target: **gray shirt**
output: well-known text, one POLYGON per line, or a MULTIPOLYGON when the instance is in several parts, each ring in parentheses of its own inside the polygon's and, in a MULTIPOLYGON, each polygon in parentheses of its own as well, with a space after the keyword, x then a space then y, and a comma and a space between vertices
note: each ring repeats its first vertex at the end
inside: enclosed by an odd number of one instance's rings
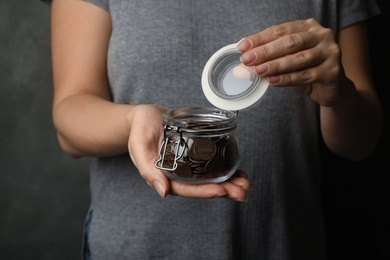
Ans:
MULTIPOLYGON (((240 203, 224 199, 198 200, 169 196, 163 200, 142 179, 127 154, 115 157, 94 159, 91 168, 92 218, 90 234, 90 246, 93 259, 302 259, 325 259, 325 243, 320 194, 321 188, 321 165, 319 153, 320 138, 317 106, 310 98, 286 88, 270 88, 265 97, 255 107, 239 112, 237 133, 241 156, 240 167, 248 173, 253 188, 248 195, 248 202, 240 203)), ((210 106, 201 90, 201 72, 209 57, 220 48, 273 25, 295 20, 314 17, 337 33, 340 29, 368 18, 379 11, 373 1, 309 0, 244 0, 240 1, 226 0, 164 0, 87 0, 110 12, 114 24, 108 52, 108 75, 114 102, 130 104, 155 103, 172 109, 195 106, 210 106)))

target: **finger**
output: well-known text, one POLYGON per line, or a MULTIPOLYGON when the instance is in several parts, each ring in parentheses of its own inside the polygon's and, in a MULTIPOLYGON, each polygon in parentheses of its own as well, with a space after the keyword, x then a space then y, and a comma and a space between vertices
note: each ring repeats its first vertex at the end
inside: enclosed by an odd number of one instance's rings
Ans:
POLYGON ((244 65, 241 63, 240 64, 236 66, 233 70, 233 76, 236 78, 241 80, 252 81, 255 79, 256 75, 256 73, 253 67, 249 67, 244 65))
POLYGON ((251 185, 248 179, 240 177, 233 177, 227 181, 247 191, 251 190, 251 185))
POLYGON ((251 185, 248 179, 248 177, 247 173, 242 170, 238 169, 234 174, 228 181, 239 187, 240 187, 247 191, 251 189, 251 185))
POLYGON ((228 194, 224 187, 222 185, 216 184, 189 184, 181 182, 173 181, 171 181, 171 185, 170 194, 190 198, 199 198, 206 199, 226 196, 228 194))
POLYGON ((220 184, 226 189, 227 193, 225 197, 225 198, 232 199, 238 201, 244 202, 247 201, 247 195, 246 190, 238 186, 231 182, 224 182, 220 184))
POLYGON ((313 22, 309 20, 299 20, 297 21, 289 22, 278 25, 272 26, 256 34, 251 35, 244 39, 238 44, 237 49, 241 52, 245 52, 254 48, 265 44, 275 40, 283 36, 290 34, 308 31, 313 22))
POLYGON ((284 36, 266 44, 261 45, 249 51, 244 53, 241 57, 241 62, 247 66, 255 66, 268 61, 291 54, 304 50, 309 49, 314 47, 318 44, 319 40, 313 33, 304 32, 300 33, 291 34, 284 36))
POLYGON ((239 177, 243 178, 248 179, 248 174, 244 171, 240 169, 237 169, 233 176, 234 177, 239 177))
POLYGON ((275 86, 291 86, 304 85, 308 85, 316 83, 325 82, 327 81, 327 77, 329 77, 335 73, 337 73, 338 66, 332 67, 326 66, 325 63, 320 64, 320 65, 302 70, 288 73, 269 77, 268 78, 270 85, 275 86), (325 70, 328 73, 324 73, 325 70))
POLYGON ((302 51, 275 59, 259 65, 255 67, 256 74, 260 77, 266 77, 276 75, 284 74, 292 72, 297 71, 316 66, 324 62, 326 58, 322 51, 318 51, 315 47, 314 49, 310 49, 302 51))
POLYGON ((175 181, 171 181, 171 185, 170 194, 190 198, 200 198, 204 199, 221 197, 225 197, 234 199, 238 199, 240 201, 246 200, 246 195, 242 197, 242 193, 246 192, 243 190, 249 190, 251 186, 248 180, 248 176, 245 172, 241 170, 237 170, 233 176, 228 180, 232 185, 229 184, 225 185, 224 183, 218 184, 205 184, 201 185, 193 184, 189 184, 175 181), (226 186, 229 190, 229 192, 226 190, 226 186))

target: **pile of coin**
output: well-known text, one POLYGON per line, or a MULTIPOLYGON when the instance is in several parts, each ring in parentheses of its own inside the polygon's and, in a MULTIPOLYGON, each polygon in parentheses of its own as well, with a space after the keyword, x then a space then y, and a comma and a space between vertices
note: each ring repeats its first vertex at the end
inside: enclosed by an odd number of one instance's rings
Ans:
POLYGON ((232 142, 236 142, 229 136, 221 136, 217 137, 204 137, 186 138, 185 142, 180 143, 178 140, 171 139, 167 147, 165 158, 163 164, 165 168, 173 168, 173 164, 175 159, 175 154, 177 150, 185 149, 184 150, 181 157, 177 161, 177 168, 173 171, 171 173, 179 177, 186 178, 203 179, 207 179, 221 177, 227 175, 236 162, 237 158, 237 146, 232 142))

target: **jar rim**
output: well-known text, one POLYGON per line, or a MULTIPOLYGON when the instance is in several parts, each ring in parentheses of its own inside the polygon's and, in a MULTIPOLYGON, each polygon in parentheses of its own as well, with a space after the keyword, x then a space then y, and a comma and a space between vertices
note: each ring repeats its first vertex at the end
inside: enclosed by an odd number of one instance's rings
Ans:
POLYGON ((163 113, 163 125, 172 127, 179 128, 183 131, 192 132, 197 132, 220 131, 233 129, 237 126, 236 119, 237 113, 230 111, 220 109, 216 108, 194 107, 184 108, 170 110, 163 113))

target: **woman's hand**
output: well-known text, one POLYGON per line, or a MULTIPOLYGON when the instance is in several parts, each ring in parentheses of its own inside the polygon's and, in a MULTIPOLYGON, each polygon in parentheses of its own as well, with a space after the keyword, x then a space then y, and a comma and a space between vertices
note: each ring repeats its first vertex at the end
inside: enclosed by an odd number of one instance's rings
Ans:
POLYGON ((370 75, 370 61, 368 51, 367 29, 365 23, 355 24, 340 30, 336 41, 334 33, 329 29, 324 28, 314 19, 290 22, 271 27, 259 33, 252 35, 241 41, 237 47, 243 54, 241 58, 244 65, 253 67, 259 76, 268 78, 270 85, 281 87, 289 86, 308 95, 320 105, 320 118, 321 132, 324 140, 329 149, 340 156, 353 160, 360 160, 366 157, 374 150, 380 135, 383 119, 383 112, 370 75))
POLYGON ((299 91, 311 96, 314 101, 324 106, 330 106, 336 104, 343 94, 343 89, 341 85, 348 81, 344 73, 341 63, 341 53, 339 45, 336 43, 334 33, 329 29, 323 27, 314 19, 310 19, 285 23, 280 25, 273 26, 259 33, 252 35, 241 41, 237 49, 243 53, 241 60, 245 66, 253 66, 259 77, 267 77, 271 85, 276 86, 290 86, 299 91))
POLYGON ((250 184, 246 173, 240 170, 236 172, 232 178, 225 182, 220 184, 214 184, 194 185, 170 180, 159 170, 155 167, 155 163, 158 159, 158 155, 163 136, 162 119, 162 115, 167 109, 163 107, 154 105, 141 105, 135 107, 128 116, 129 122, 131 122, 131 131, 128 146, 130 155, 133 162, 138 169, 141 175, 150 186, 157 191, 162 198, 169 194, 192 198, 209 198, 224 197, 240 201, 247 201, 246 191, 250 189, 250 184))

